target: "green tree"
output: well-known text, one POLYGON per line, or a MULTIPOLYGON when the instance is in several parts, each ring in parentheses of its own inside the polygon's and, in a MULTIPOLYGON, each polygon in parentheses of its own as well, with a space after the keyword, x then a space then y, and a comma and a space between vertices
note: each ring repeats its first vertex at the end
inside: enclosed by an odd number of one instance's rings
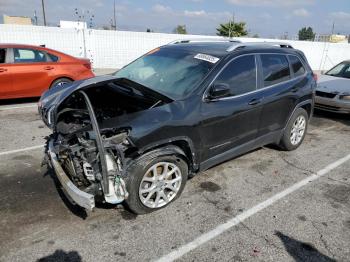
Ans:
POLYGON ((303 27, 303 28, 299 30, 298 35, 299 40, 306 40, 313 41, 315 38, 315 33, 314 33, 312 28, 311 27, 305 28, 307 27, 303 27))
POLYGON ((239 22, 235 23, 234 20, 230 20, 229 22, 224 24, 220 24, 219 28, 217 28, 217 35, 221 36, 232 37, 237 37, 244 36, 248 35, 248 31, 246 29, 246 23, 244 22, 239 22))
POLYGON ((187 34, 186 25, 179 25, 174 29, 174 33, 179 34, 187 34))

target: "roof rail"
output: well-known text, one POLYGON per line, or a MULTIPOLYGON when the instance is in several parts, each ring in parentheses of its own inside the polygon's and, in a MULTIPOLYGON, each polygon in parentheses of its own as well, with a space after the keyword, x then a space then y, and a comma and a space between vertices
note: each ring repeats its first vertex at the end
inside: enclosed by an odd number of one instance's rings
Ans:
POLYGON ((278 46, 282 48, 292 48, 294 47, 290 44, 285 42, 247 42, 243 43, 242 42, 234 44, 233 45, 229 47, 226 51, 229 52, 242 48, 250 46, 278 46))
POLYGON ((239 40, 227 38, 195 38, 191 39, 178 39, 173 41, 167 44, 173 44, 190 43, 209 42, 228 42, 237 43, 241 43, 241 41, 239 40))

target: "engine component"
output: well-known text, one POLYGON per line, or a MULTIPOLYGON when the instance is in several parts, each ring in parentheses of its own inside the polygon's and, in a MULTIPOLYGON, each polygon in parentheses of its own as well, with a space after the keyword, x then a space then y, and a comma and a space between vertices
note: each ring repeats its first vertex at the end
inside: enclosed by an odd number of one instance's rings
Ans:
POLYGON ((88 162, 84 162, 83 165, 83 170, 85 175, 88 180, 93 182, 95 181, 95 177, 93 168, 92 167, 88 162))
MULTIPOLYGON (((122 178, 120 177, 119 172, 118 166, 111 155, 106 153, 105 157, 107 166, 108 178, 108 185, 109 189, 108 194, 105 193, 104 195, 106 202, 113 204, 117 204, 122 202, 127 197, 127 193, 125 184, 122 178)), ((106 192, 104 187, 104 192, 106 192)))

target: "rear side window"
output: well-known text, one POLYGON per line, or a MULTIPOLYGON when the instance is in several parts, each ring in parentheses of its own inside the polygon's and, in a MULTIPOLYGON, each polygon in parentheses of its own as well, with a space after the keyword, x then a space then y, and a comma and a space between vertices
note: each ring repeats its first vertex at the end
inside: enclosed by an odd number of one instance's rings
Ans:
POLYGON ((52 62, 57 62, 59 58, 56 56, 52 54, 48 53, 47 53, 52 62))
POLYGON ((221 83, 228 84, 231 90, 231 96, 239 95, 250 92, 256 90, 256 72, 255 55, 248 55, 246 56, 238 57, 238 58, 229 63, 216 79, 214 84, 219 84, 221 83))
POLYGON ((33 49, 25 49, 15 48, 13 49, 14 55, 14 62, 17 63, 24 63, 43 62, 47 62, 47 57, 45 53, 41 51, 33 49))
POLYGON ((6 49, 0 49, 0 64, 3 63, 5 63, 6 57, 6 49))
POLYGON ((263 73, 264 87, 270 86, 290 79, 291 77, 289 65, 289 63, 286 56, 285 55, 273 54, 262 54, 261 56, 260 54, 262 65, 263 73))
POLYGON ((306 71, 302 63, 298 57, 290 55, 289 58, 292 68, 295 77, 297 77, 303 75, 306 71))

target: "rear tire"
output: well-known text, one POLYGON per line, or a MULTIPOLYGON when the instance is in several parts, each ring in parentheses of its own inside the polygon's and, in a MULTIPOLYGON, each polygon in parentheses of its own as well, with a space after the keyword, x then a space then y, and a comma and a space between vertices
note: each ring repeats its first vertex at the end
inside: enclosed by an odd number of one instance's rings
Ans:
POLYGON ((72 82, 74 82, 71 79, 67 78, 60 78, 56 80, 51 84, 50 89, 56 86, 57 85, 59 85, 63 87, 63 86, 72 82))
POLYGON ((308 113, 302 108, 298 108, 294 113, 287 125, 285 129, 281 140, 279 146, 283 149, 287 151, 291 151, 296 149, 300 146, 304 139, 307 131, 308 123, 308 113))
POLYGON ((150 155, 144 159, 142 156, 133 164, 127 170, 126 186, 129 194, 126 203, 129 209, 136 214, 146 214, 158 210, 167 206, 178 198, 184 189, 188 175, 188 164, 179 156, 175 155, 150 155))

